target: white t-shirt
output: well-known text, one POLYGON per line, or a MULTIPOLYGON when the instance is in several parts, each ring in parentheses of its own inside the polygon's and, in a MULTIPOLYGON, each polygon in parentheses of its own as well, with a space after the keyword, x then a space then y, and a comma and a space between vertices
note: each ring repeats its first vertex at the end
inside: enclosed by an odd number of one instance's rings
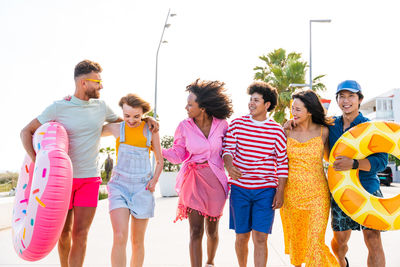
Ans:
POLYGON ((73 178, 79 178, 100 177, 100 171, 98 168, 98 159, 101 133, 104 122, 115 122, 119 117, 108 107, 104 101, 96 99, 92 99, 85 101, 72 96, 71 101, 65 100, 55 101, 52 105, 48 106, 37 118, 41 124, 51 121, 55 121, 61 123, 65 128, 68 134, 69 140, 69 155, 71 159, 73 167, 73 178))

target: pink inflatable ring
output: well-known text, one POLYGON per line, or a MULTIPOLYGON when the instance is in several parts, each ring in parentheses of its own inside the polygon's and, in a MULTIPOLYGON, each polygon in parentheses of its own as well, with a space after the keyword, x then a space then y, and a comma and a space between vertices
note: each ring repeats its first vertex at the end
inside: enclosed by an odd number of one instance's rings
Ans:
POLYGON ((33 137, 33 143, 36 154, 36 161, 34 164, 28 155, 26 155, 19 176, 14 205, 12 224, 12 235, 14 247, 17 253, 23 260, 34 261, 44 258, 54 248, 61 233, 66 217, 68 211, 72 185, 72 165, 68 154, 68 139, 67 132, 61 124, 54 122, 44 124, 38 128, 33 137))

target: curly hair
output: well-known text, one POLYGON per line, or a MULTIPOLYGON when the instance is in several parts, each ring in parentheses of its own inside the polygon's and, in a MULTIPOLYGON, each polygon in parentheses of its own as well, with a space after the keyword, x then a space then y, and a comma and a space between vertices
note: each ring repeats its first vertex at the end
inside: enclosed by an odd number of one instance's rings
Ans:
POLYGON ((333 118, 329 117, 326 116, 326 111, 321 102, 319 98, 315 92, 309 89, 307 90, 299 90, 297 91, 292 95, 292 99, 298 99, 302 102, 309 113, 311 113, 312 121, 313 122, 317 124, 322 125, 327 127, 333 124, 333 118))
POLYGON ((250 96, 254 93, 258 93, 258 94, 262 95, 263 99, 264 99, 264 103, 269 102, 270 102, 270 105, 267 111, 269 112, 273 110, 276 106, 278 102, 278 94, 277 90, 268 83, 259 81, 255 82, 254 82, 247 88, 247 92, 250 96))
POLYGON ((143 111, 143 115, 144 114, 150 111, 151 107, 149 103, 137 95, 135 94, 127 94, 127 95, 121 98, 119 102, 119 106, 122 108, 124 104, 126 104, 134 108, 141 107, 143 111))
POLYGON ((102 68, 101 67, 98 63, 88 60, 84 60, 80 62, 75 66, 74 74, 74 78, 76 78, 82 75, 91 73, 92 71, 98 73, 102 72, 102 68))
POLYGON ((225 83, 218 81, 207 81, 198 79, 186 87, 186 91, 192 93, 196 96, 196 101, 200 108, 204 108, 208 116, 212 116, 221 119, 227 119, 232 115, 233 111, 232 101, 231 100, 226 93, 226 89, 224 87, 225 83))

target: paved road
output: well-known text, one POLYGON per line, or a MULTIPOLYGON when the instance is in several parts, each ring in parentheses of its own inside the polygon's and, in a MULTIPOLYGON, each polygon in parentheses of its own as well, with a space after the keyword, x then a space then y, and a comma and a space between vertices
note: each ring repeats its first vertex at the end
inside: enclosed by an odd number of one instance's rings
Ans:
MULTIPOLYGON (((146 257, 144 266, 153 267, 177 267, 190 266, 188 251, 188 221, 173 223, 176 206, 177 198, 164 198, 158 197, 156 201, 156 217, 150 220, 146 240, 146 257)), ((109 260, 112 243, 112 231, 107 209, 108 201, 103 199, 99 205, 89 236, 85 266, 95 267, 110 266, 109 260)), ((33 263, 22 261, 14 252, 11 241, 11 229, 0 231, 0 266, 58 266, 58 255, 55 248, 45 259, 33 263)), ((226 205, 220 224, 220 243, 216 259, 216 267, 228 267, 237 266, 234 248, 234 233, 228 229, 228 206, 226 205)), ((269 253, 268 266, 282 267, 290 265, 289 257, 283 253, 284 249, 282 228, 279 213, 277 213, 274 226, 273 233, 268 239, 269 253)), ((382 233, 388 267, 400 267, 400 230, 382 233)), ((348 258, 352 267, 366 267, 367 250, 363 243, 363 238, 361 232, 353 232, 349 245, 348 258)), ((394 195, 400 193, 400 183, 389 187, 382 187, 385 196, 394 195)), ((326 239, 326 243, 330 244, 332 233, 328 224, 326 239)), ((252 247, 250 243, 250 258, 252 254, 252 247)), ((253 266, 251 259, 249 266, 253 266)))

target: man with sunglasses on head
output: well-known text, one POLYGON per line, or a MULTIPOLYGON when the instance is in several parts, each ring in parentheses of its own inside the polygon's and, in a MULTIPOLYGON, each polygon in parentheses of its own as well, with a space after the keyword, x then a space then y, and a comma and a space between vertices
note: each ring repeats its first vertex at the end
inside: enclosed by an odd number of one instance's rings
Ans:
MULTIPOLYGON (((21 132, 21 139, 24 147, 31 159, 35 162, 36 156, 32 143, 32 137, 36 130, 44 123, 54 121, 61 123, 65 128, 69 137, 69 154, 73 167, 73 182, 69 210, 63 230, 58 243, 58 249, 61 266, 82 266, 85 256, 88 232, 95 214, 98 201, 99 187, 102 182, 97 162, 102 129, 104 122, 118 122, 123 121, 108 106, 103 100, 99 100, 102 85, 101 76, 102 68, 98 63, 88 60, 84 60, 76 65, 74 73, 75 85, 75 92, 72 97, 57 101, 49 106, 36 118, 31 121, 21 132)), ((151 128, 158 128, 157 124, 154 120, 150 120, 151 128)))

